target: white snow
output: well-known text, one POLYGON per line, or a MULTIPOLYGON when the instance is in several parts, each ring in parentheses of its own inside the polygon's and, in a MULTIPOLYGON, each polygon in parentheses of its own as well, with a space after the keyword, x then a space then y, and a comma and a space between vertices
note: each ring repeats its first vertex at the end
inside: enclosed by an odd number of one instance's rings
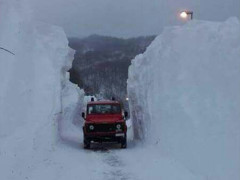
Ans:
POLYGON ((84 101, 84 93, 68 81, 69 75, 66 71, 70 68, 73 57, 73 51, 69 49, 66 36, 62 29, 58 27, 34 21, 31 12, 31 7, 27 7, 30 1, 5 0, 0 0, 0 42, 1 46, 14 52, 15 56, 0 49, 0 77, 1 77, 0 90, 0 179, 7 180, 38 180, 46 179, 53 180, 100 179, 113 178, 117 172, 119 176, 124 176, 113 167, 111 163, 118 164, 117 157, 110 151, 102 151, 101 147, 91 151, 84 150, 82 146, 82 119, 80 118, 84 101))
POLYGON ((63 137, 65 137, 72 123, 67 122, 72 121, 77 117, 76 109, 80 107, 79 101, 83 96, 83 91, 77 90, 78 88, 70 83, 66 71, 70 68, 73 57, 73 51, 69 49, 67 39, 64 32, 61 28, 42 23, 36 22, 32 19, 31 9, 26 1, 0 1, 0 46, 10 50, 15 53, 15 56, 5 51, 0 50, 0 75, 1 79, 0 92, 0 159, 1 179, 11 180, 30 179, 54 179, 59 175, 54 171, 59 171, 62 167, 56 163, 62 160, 55 157, 62 154, 60 147, 58 132, 63 137), (59 117, 69 120, 64 122, 64 127, 59 131, 61 124, 59 117))
POLYGON ((134 60, 129 72, 128 88, 131 112, 131 119, 127 121, 128 129, 128 149, 121 149, 116 145, 107 144, 103 147, 94 143, 93 150, 83 150, 82 145, 82 122, 81 114, 88 98, 84 96, 84 92, 68 81, 69 76, 67 72, 70 67, 74 52, 68 46, 68 41, 62 28, 34 21, 31 10, 31 0, 0 0, 0 46, 12 51, 15 55, 0 49, 0 180, 43 180, 68 180, 84 179, 88 180, 119 179, 143 180, 148 179, 175 180, 198 180, 202 179, 239 180, 239 175, 238 171, 240 162, 239 151, 239 107, 240 103, 239 62, 239 22, 235 19, 231 19, 223 23, 216 23, 195 21, 183 27, 174 27, 168 29, 154 41, 145 54, 139 56, 134 60), (132 141, 133 135, 132 128, 136 129, 133 136, 146 141, 132 141))
POLYGON ((240 180, 240 174, 240 79, 240 24, 238 19, 234 18, 230 18, 225 22, 210 22, 194 20, 183 26, 179 26, 166 28, 162 34, 157 37, 144 54, 138 55, 133 61, 129 69, 128 92, 130 106, 134 127, 134 136, 140 139, 144 139, 146 145, 150 145, 154 146, 155 152, 174 159, 192 173, 205 179, 218 180, 240 180))

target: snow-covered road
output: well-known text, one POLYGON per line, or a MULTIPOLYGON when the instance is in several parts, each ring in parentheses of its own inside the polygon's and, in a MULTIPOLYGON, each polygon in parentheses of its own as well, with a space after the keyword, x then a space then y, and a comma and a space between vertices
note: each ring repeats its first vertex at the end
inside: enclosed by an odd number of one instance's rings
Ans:
MULTIPOLYGON (((121 149, 118 144, 110 143, 103 143, 105 144, 96 143, 92 144, 90 150, 83 149, 82 138, 82 131, 80 126, 78 130, 73 133, 66 133, 62 136, 62 140, 58 144, 58 149, 53 155, 54 158, 51 157, 51 163, 47 164, 49 171, 57 176, 54 179, 62 180, 69 179, 78 179, 76 178, 85 179, 100 180, 105 179, 134 179, 132 175, 130 178, 130 173, 118 152, 123 153, 128 149, 121 149), (56 172, 54 174, 52 170, 56 172)), ((131 127, 128 132, 128 138, 129 148, 133 148, 133 144, 131 136, 131 127)), ((48 162, 48 160, 45 161, 48 162)))
POLYGON ((76 130, 66 133, 61 137, 65 140, 58 142, 58 150, 55 155, 54 162, 50 167, 54 171, 58 169, 56 173, 57 175, 56 179, 61 180, 69 179, 74 180, 78 178, 90 180, 128 180, 126 179, 134 180, 157 179, 161 178, 171 180, 186 180, 186 178, 193 180, 200 180, 201 178, 194 175, 188 170, 174 160, 162 155, 157 144, 146 147, 143 143, 139 142, 133 141, 133 135, 131 121, 127 120, 128 128, 128 149, 121 149, 118 144, 108 143, 101 144, 97 143, 92 144, 91 149, 87 150, 83 149, 82 138, 82 132, 80 127, 76 130))

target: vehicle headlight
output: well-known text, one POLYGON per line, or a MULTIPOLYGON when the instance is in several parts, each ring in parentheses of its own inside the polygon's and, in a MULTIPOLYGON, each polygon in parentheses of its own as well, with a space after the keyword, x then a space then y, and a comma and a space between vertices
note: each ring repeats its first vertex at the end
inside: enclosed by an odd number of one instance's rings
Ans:
POLYGON ((94 126, 92 125, 90 125, 89 128, 90 130, 94 130, 94 126))
POLYGON ((121 125, 119 124, 116 125, 117 130, 121 130, 121 125))

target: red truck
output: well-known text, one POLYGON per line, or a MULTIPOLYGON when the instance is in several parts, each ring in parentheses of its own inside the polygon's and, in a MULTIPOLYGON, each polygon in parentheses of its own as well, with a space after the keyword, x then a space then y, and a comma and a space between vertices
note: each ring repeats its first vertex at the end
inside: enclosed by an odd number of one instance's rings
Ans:
POLYGON ((94 101, 94 99, 92 99, 87 105, 86 113, 83 112, 82 115, 85 121, 83 127, 83 132, 84 138, 83 142, 84 144, 84 148, 90 148, 91 141, 92 142, 114 142, 121 143, 121 148, 126 148, 127 146, 127 132, 126 119, 128 115, 128 113, 127 112, 123 112, 123 108, 119 102, 114 100, 110 101, 94 101))

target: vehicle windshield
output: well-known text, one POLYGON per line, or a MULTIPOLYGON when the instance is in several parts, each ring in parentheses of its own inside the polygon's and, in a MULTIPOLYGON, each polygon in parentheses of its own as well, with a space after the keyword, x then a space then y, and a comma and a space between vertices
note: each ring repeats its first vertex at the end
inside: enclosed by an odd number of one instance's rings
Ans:
POLYGON ((88 114, 119 114, 121 113, 121 109, 120 105, 116 104, 118 105, 112 104, 96 104, 92 105, 88 105, 88 109, 87 110, 88 114))

